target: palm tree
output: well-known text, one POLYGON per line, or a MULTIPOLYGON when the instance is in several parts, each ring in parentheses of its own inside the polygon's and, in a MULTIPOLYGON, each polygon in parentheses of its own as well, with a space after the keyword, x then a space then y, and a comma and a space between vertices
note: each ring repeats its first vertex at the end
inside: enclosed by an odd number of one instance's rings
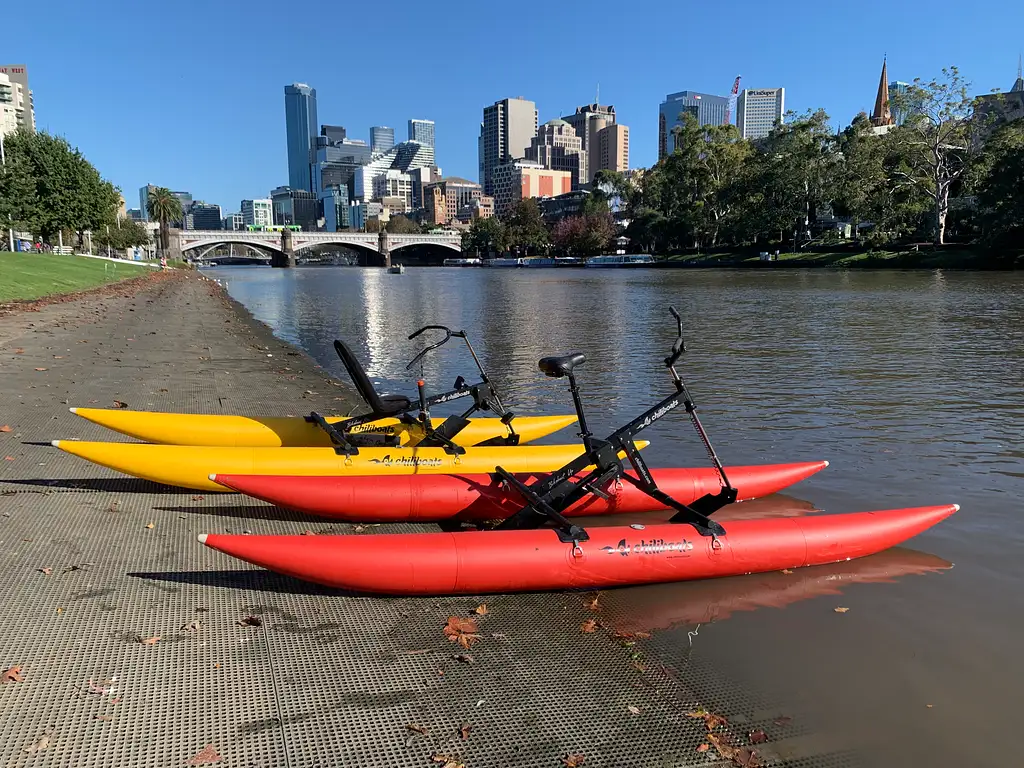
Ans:
POLYGON ((147 206, 150 218, 159 222, 161 251, 165 257, 169 246, 169 222, 182 220, 182 208, 180 200, 169 189, 162 187, 156 187, 151 189, 148 195, 147 206))

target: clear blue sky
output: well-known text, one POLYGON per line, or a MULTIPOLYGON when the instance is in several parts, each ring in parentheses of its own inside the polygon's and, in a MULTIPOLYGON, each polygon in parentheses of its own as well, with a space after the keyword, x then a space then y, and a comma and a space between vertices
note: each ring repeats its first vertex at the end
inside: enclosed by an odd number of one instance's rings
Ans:
POLYGON ((689 89, 726 95, 738 73, 747 88, 785 86, 788 109, 825 108, 837 125, 872 106, 883 54, 888 53, 890 79, 932 78, 944 65, 957 64, 980 93, 1013 85, 1024 26, 1024 2, 912 0, 833 5, 805 0, 771 3, 740 0, 728 3, 617 1, 519 3, 469 2, 287 2, 210 0, 151 3, 116 0, 51 0, 7 3, 0 39, 0 63, 27 63, 40 128, 65 136, 123 191, 129 207, 138 207, 138 188, 148 182, 183 190, 235 213, 242 198, 266 196, 271 188, 287 182, 283 86, 297 80, 317 88, 320 122, 345 125, 351 137, 367 139, 370 125, 390 125, 404 139, 408 117, 435 119, 438 162, 445 174, 477 179, 477 138, 483 106, 517 94, 536 101, 542 123, 592 101, 599 81, 602 103, 615 105, 620 121, 631 128, 631 166, 648 166, 656 160, 658 106, 667 93, 689 89))

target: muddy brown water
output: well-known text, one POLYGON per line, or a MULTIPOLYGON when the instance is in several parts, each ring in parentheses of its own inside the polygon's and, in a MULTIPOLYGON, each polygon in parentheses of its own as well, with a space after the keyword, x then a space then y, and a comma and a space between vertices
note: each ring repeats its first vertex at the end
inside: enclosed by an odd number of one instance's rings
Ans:
MULTIPOLYGON (((818 717, 838 740, 871 749, 879 765, 1018 765, 1015 728, 1024 698, 1024 568, 1024 274, 935 271, 526 270, 409 268, 403 276, 360 268, 306 268, 284 271, 256 267, 207 270, 260 319, 341 377, 345 376, 330 344, 339 335, 351 344, 380 388, 411 394, 421 373, 433 389, 448 388, 458 373, 472 378, 473 364, 456 339, 427 358, 421 370, 404 370, 421 345, 405 337, 420 325, 440 323, 467 330, 483 363, 515 411, 523 414, 568 412, 572 405, 563 383, 539 375, 535 361, 543 355, 579 351, 588 357, 578 374, 594 433, 607 432, 672 390, 662 362, 675 336, 668 305, 681 311, 688 350, 680 366, 719 454, 728 465, 828 459, 832 466, 782 495, 759 502, 762 514, 834 513, 957 502, 962 510, 927 533, 877 557, 793 575, 769 574, 693 584, 658 585, 621 591, 605 599, 610 616, 626 630, 655 630, 660 647, 687 646, 743 684, 818 717)), ((665 418, 643 434, 653 442, 644 455, 652 466, 691 466, 707 460, 684 414, 665 418)), ((572 440, 569 430, 551 441, 572 440)))

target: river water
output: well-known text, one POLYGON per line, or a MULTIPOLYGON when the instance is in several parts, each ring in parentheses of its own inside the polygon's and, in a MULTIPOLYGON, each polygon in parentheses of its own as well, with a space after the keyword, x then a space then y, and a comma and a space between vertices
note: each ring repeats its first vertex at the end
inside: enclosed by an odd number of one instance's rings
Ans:
MULTIPOLYGON (((512 270, 409 268, 401 277, 373 269, 239 267, 206 272, 227 282, 229 291, 282 338, 303 348, 341 379, 345 374, 330 344, 345 337, 382 389, 412 394, 416 375, 404 367, 421 345, 405 337, 422 324, 444 324, 468 331, 480 359, 514 411, 525 414, 572 412, 564 382, 543 378, 535 363, 543 355, 580 351, 588 360, 577 372, 594 433, 608 432, 672 391, 671 381, 662 364, 675 335, 669 304, 681 311, 688 350, 679 365, 718 453, 728 465, 829 459, 831 467, 779 496, 751 503, 748 514, 834 513, 957 502, 961 512, 901 548, 858 562, 786 576, 770 574, 702 583, 638 588, 609 599, 624 626, 659 630, 662 643, 696 644, 706 664, 719 664, 741 683, 814 713, 842 739, 883 750, 880 765, 1020 765, 1015 728, 1024 698, 1024 568, 1024 275, 1017 273, 803 270, 512 270)), ((644 457, 654 467, 703 465, 708 460, 684 414, 665 418, 643 433, 652 442, 644 457)), ((455 340, 427 358, 421 371, 433 391, 449 387, 458 373, 473 379, 472 362, 455 340)), ((570 441, 570 431, 548 441, 570 441)))

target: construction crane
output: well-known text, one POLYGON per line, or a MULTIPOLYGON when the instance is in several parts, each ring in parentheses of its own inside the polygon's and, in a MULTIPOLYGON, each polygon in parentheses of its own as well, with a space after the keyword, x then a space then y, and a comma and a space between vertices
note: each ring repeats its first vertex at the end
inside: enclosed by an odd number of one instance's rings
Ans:
POLYGON ((732 113, 735 113, 741 76, 736 76, 729 99, 725 117, 725 124, 731 124, 732 113))

